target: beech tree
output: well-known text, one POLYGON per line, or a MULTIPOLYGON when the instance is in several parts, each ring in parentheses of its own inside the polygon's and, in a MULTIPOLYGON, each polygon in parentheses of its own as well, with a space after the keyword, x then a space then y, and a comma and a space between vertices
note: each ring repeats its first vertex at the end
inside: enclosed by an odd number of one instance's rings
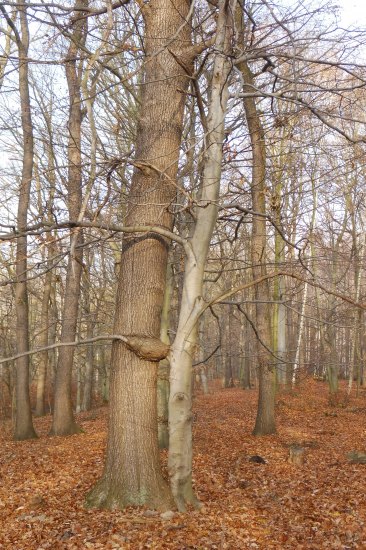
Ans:
POLYGON ((202 296, 204 271, 210 243, 217 216, 217 202, 219 195, 221 176, 222 143, 225 135, 225 117, 228 98, 228 87, 231 68, 228 57, 231 51, 231 41, 233 30, 232 15, 235 10, 235 4, 222 0, 219 5, 215 44, 218 52, 213 63, 210 100, 207 119, 207 131, 203 164, 202 181, 199 200, 196 210, 196 221, 193 234, 185 246, 186 258, 181 306, 179 316, 177 333, 173 343, 170 358, 169 439, 169 472, 172 490, 178 510, 185 510, 187 504, 198 504, 192 488, 192 441, 191 434, 192 412, 192 396, 191 383, 193 350, 197 340, 197 323, 204 310, 202 296))

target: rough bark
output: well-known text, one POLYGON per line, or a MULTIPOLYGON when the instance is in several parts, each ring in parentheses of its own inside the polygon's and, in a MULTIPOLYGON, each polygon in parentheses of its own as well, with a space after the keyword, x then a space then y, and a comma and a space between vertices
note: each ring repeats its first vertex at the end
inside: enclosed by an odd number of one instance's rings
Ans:
MULTIPOLYGON (((33 170, 34 155, 33 150, 33 131, 31 113, 31 105, 29 91, 28 64, 29 35, 26 9, 26 5, 19 8, 21 28, 21 38, 18 34, 16 38, 19 54, 19 86, 21 110, 21 118, 23 137, 23 158, 17 216, 17 225, 18 231, 22 231, 27 225, 27 219, 33 170)), ((27 279, 27 236, 17 238, 16 255, 16 275, 15 296, 16 318, 16 353, 28 352, 29 348, 29 321, 27 279)), ((29 358, 25 356, 16 360, 16 409, 14 439, 19 440, 35 438, 36 434, 33 425, 29 389, 29 358)))
MULTIPOLYGON (((37 370, 36 410, 35 411, 36 416, 43 416, 45 413, 45 393, 48 362, 48 351, 40 352, 39 362, 37 370)), ((42 299, 41 316, 41 335, 39 343, 40 347, 47 347, 49 342, 48 332, 49 330, 49 307, 51 292, 52 276, 52 272, 48 271, 45 277, 45 281, 42 299)))
MULTIPOLYGON (((94 370, 94 346, 88 346, 86 350, 83 391, 82 394, 81 410, 84 411, 90 410, 92 405, 93 382, 94 370)), ((96 313, 92 309, 90 297, 90 277, 89 272, 91 263, 90 252, 88 258, 88 265, 85 273, 83 289, 84 293, 84 311, 86 327, 86 338, 89 339, 94 337, 94 329, 96 318, 96 313)))
POLYGON ((249 325, 246 320, 241 322, 240 333, 240 365, 239 384, 241 388, 246 389, 251 389, 250 370, 250 349, 249 330, 249 325))
MULTIPOLYGON (((54 237, 48 234, 46 235, 47 247, 46 251, 47 257, 47 271, 45 275, 41 309, 40 334, 39 347, 46 347, 49 345, 50 335, 50 317, 53 322, 52 315, 51 300, 52 284, 55 282, 52 270, 52 257, 55 252, 54 237)), ((37 373, 36 407, 35 412, 36 416, 43 416, 46 411, 46 397, 45 393, 46 389, 47 373, 49 369, 49 351, 45 351, 40 354, 37 373)), ((56 185, 54 152, 51 145, 48 150, 49 178, 50 189, 46 205, 46 213, 45 218, 48 222, 52 222, 52 212, 56 185)), ((39 181, 39 207, 40 215, 42 215, 43 205, 41 194, 41 185, 39 181)), ((48 120, 49 128, 51 128, 51 120, 48 120)), ((55 339, 51 342, 55 344, 55 339)), ((53 117, 50 113, 49 118, 53 117)))
MULTIPOLYGON (((82 110, 80 86, 81 82, 81 69, 77 57, 80 46, 85 39, 87 27, 86 18, 80 17, 80 10, 87 7, 89 0, 75 0, 76 16, 73 26, 72 37, 65 63, 66 75, 69 94, 68 145, 68 184, 67 192, 69 216, 73 220, 78 219, 82 204, 81 146, 81 134, 82 110)), ((80 431, 74 417, 72 397, 72 371, 74 355, 74 347, 60 347, 56 372, 53 420, 51 430, 51 435, 71 435, 80 431)), ((82 247, 83 239, 81 230, 77 229, 70 237, 70 254, 68 260, 60 342, 71 342, 75 340, 80 296, 80 284, 82 268, 82 247)))
MULTIPOLYGON (((252 271, 253 280, 266 275, 266 243, 267 239, 266 220, 266 198, 265 190, 266 168, 266 154, 264 134, 254 97, 247 97, 243 101, 250 136, 252 151, 252 174, 251 191, 253 211, 265 216, 253 216, 251 253, 252 271)), ((259 396, 257 413, 254 431, 255 436, 275 433, 275 383, 273 359, 258 339, 256 343, 257 351, 258 377, 259 385, 259 396)), ((271 333, 269 304, 270 298, 269 282, 265 282, 255 286, 254 292, 256 303, 256 328, 261 340, 269 347, 271 342, 271 333)), ((244 81, 244 92, 253 90, 254 84, 253 76, 247 63, 243 61, 239 65, 244 81)))
MULTIPOLYGON (((169 207, 176 195, 175 181, 178 167, 178 157, 183 125, 184 93, 188 85, 191 61, 184 52, 190 44, 189 2, 185 0, 153 0, 144 6, 146 59, 137 137, 135 166, 126 217, 126 225, 154 223, 171 230, 172 218, 169 207)), ((157 362, 141 358, 123 344, 115 342, 112 351, 110 395, 110 414, 106 462, 103 476, 87 497, 87 506, 122 508, 129 505, 145 505, 151 508, 168 509, 174 505, 167 482, 163 478, 160 465, 157 432, 157 362)), ((164 239, 154 234, 126 236, 123 245, 114 330, 120 334, 150 335, 157 339, 160 334, 160 325, 166 275, 168 244, 164 239)))
MULTIPOLYGON (((331 404, 335 404, 337 400, 337 396, 339 388, 339 383, 338 379, 339 373, 339 358, 336 346, 337 333, 335 324, 337 319, 337 301, 334 295, 329 295, 328 309, 329 313, 327 319, 328 322, 324 331, 324 346, 327 354, 326 361, 327 376, 329 388, 329 400, 331 404)), ((348 209, 346 208, 343 218, 343 222, 339 233, 335 239, 333 234, 333 239, 331 257, 331 289, 335 291, 339 282, 343 279, 343 274, 339 274, 340 263, 339 258, 340 248, 347 225, 348 219, 348 209)))

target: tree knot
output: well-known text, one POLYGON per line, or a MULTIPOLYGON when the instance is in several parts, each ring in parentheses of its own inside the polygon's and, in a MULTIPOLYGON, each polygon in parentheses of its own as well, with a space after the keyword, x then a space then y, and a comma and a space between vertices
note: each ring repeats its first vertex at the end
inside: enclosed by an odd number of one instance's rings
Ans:
POLYGON ((159 338, 143 335, 132 334, 123 337, 122 340, 128 349, 135 353, 139 358, 149 361, 158 362, 167 357, 170 349, 169 345, 162 342, 159 338))

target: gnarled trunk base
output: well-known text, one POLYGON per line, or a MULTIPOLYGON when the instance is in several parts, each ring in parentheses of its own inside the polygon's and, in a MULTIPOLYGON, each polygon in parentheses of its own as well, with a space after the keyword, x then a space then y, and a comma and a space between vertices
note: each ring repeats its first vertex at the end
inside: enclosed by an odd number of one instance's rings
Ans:
POLYGON ((105 470, 101 478, 87 496, 86 506, 111 509, 122 509, 128 506, 144 506, 164 511, 175 508, 168 484, 161 472, 160 457, 157 434, 157 363, 143 360, 120 343, 116 341, 113 346, 110 398, 111 402, 109 424, 109 434, 105 470))
POLYGON ((162 479, 156 479, 148 486, 144 485, 134 490, 127 486, 120 483, 116 483, 106 476, 101 478, 97 484, 93 487, 87 495, 85 503, 86 508, 92 508, 114 510, 122 510, 129 506, 145 506, 150 509, 155 509, 163 512, 171 509, 175 507, 166 482, 162 479))

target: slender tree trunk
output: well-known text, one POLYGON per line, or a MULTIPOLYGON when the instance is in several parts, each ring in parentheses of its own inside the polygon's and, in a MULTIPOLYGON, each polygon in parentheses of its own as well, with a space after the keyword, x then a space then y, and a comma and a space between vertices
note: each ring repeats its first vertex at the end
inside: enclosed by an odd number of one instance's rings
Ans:
MULTIPOLYGON (((169 444, 168 415, 169 389, 169 362, 166 358, 159 362, 157 389, 158 426, 158 432, 159 448, 163 449, 168 448, 169 444)), ((169 262, 167 268, 165 291, 161 319, 160 339, 165 343, 170 345, 169 331, 170 323, 170 318, 169 314, 170 310, 174 279, 171 262, 169 262)))
MULTIPOLYGON (((351 355, 349 363, 349 372, 347 393, 350 394, 352 390, 352 386, 355 372, 355 369, 357 374, 360 369, 356 370, 354 364, 356 359, 360 363, 361 356, 360 349, 360 334, 361 330, 363 313, 359 307, 355 314, 353 333, 353 340, 351 346, 351 355)), ((355 301, 359 301, 362 271, 360 266, 364 264, 365 253, 366 245, 365 241, 366 235, 363 236, 364 242, 359 245, 358 247, 355 223, 353 226, 353 241, 355 252, 355 277, 354 275, 355 283, 355 301)))
MULTIPOLYGON (((278 360, 276 367, 276 380, 280 387, 286 386, 286 323, 287 315, 286 308, 283 301, 285 290, 285 278, 281 276, 274 279, 274 290, 273 295, 274 299, 273 312, 273 348, 278 360)), ((284 261, 284 243, 282 238, 276 230, 275 239, 275 267, 280 266, 284 261)), ((276 224, 281 225, 281 219, 280 212, 276 210, 276 224)), ((278 203, 280 203, 280 191, 278 191, 278 203)))
MULTIPOLYGON (((94 371, 94 347, 90 344, 86 349, 83 390, 82 393, 81 410, 86 411, 90 410, 92 405, 93 381, 94 371)), ((96 319, 96 312, 92 311, 90 295, 91 288, 90 281, 91 255, 89 251, 87 262, 87 267, 85 273, 83 289, 84 295, 84 311, 86 327, 86 338, 89 339, 94 336, 94 328, 96 319)))
MULTIPOLYGON (((243 101, 252 147, 252 181, 251 185, 252 207, 254 212, 261 214, 261 216, 253 215, 252 230, 252 248, 251 252, 252 274, 254 280, 266 274, 266 242, 267 238, 266 223, 266 203, 265 199, 266 157, 264 134, 257 108, 253 97, 247 97, 243 101)), ((259 387, 259 395, 257 415, 254 430, 254 435, 262 435, 275 433, 275 378, 274 359, 257 339, 257 356, 259 387)), ((255 287, 254 292, 256 303, 256 327, 261 340, 269 347, 272 342, 269 305, 270 297, 269 285, 266 281, 255 287)), ((244 92, 252 92, 254 85, 253 76, 246 61, 238 65, 245 83, 244 92)))
POLYGON ((292 387, 294 388, 296 383, 296 379, 297 379, 300 366, 300 357, 301 345, 304 331, 305 321, 305 313, 307 296, 308 288, 308 283, 305 281, 302 303, 300 315, 299 327, 297 343, 294 364, 292 376, 292 387))
MULTIPOLYGON (((3 48, 2 54, 0 58, 0 92, 4 81, 4 77, 6 72, 6 69, 11 51, 12 42, 12 38, 11 34, 13 26, 9 25, 9 21, 7 21, 7 29, 8 33, 5 36, 5 45, 3 48)), ((17 12, 14 8, 12 15, 9 19, 14 24, 17 16, 17 12)), ((1 11, 4 13, 5 9, 4 7, 1 11)))
MULTIPOLYGON (((89 345, 86 350, 85 369, 84 381, 82 394, 81 411, 89 411, 92 407, 93 383, 94 373, 94 353, 93 346, 89 345)), ((88 324, 86 336, 88 338, 92 338, 94 334, 93 321, 92 318, 88 324)))
MULTIPOLYGON (((329 400, 330 404, 336 404, 336 401, 339 388, 339 364, 340 362, 336 346, 336 341, 337 333, 335 324, 336 324, 337 301, 333 295, 329 297, 329 302, 328 311, 329 309, 328 321, 324 333, 325 346, 327 351, 326 363, 329 389, 329 400)), ((331 288, 335 291, 339 283, 338 278, 339 252, 340 248, 347 225, 348 219, 348 203, 346 203, 346 208, 344 212, 343 221, 340 231, 336 239, 332 234, 333 244, 331 254, 331 288)))
MULTIPOLYGON (((49 340, 49 307, 51 292, 51 287, 53 275, 50 269, 46 274, 42 300, 41 315, 41 335, 39 343, 39 347, 47 347, 49 340)), ((48 362, 48 351, 45 351, 41 353, 40 352, 39 363, 37 370, 37 383, 36 404, 36 408, 35 412, 36 416, 43 416, 45 413, 45 393, 48 362)))
POLYGON ((224 383, 224 388, 230 388, 234 387, 234 380, 232 364, 232 357, 233 351, 231 343, 232 321, 231 323, 232 313, 231 306, 228 306, 227 311, 227 318, 224 314, 223 317, 224 326, 222 332, 224 336, 225 348, 225 353, 226 355, 225 360, 224 383))
MULTIPOLYGON (((80 88, 81 80, 81 67, 77 59, 77 55, 80 50, 80 46, 85 40, 87 28, 86 18, 81 17, 81 10, 87 7, 89 0, 76 0, 75 20, 73 24, 73 31, 65 64, 69 96, 69 113, 68 128, 69 132, 68 145, 68 207, 70 219, 77 220, 82 206, 81 142, 82 109, 80 88)), ((60 347, 56 373, 53 421, 50 433, 54 435, 70 435, 80 431, 74 418, 72 398, 72 373, 74 354, 74 348, 70 346, 60 347)), ((81 230, 77 229, 70 237, 70 252, 67 269, 61 335, 61 342, 70 342, 75 341, 80 297, 80 285, 83 253, 82 249, 83 239, 81 230)))
MULTIPOLYGON (((338 375, 339 377, 339 359, 336 348, 336 331, 334 323, 333 325, 334 320, 329 317, 329 323, 326 328, 325 335, 325 341, 327 354, 326 363, 329 391, 329 398, 330 404, 335 404, 339 386, 338 375)), ((332 298, 330 310, 334 313, 336 305, 334 300, 332 298)))
MULTIPOLYGON (((49 335, 49 346, 56 343, 58 328, 58 317, 57 296, 56 281, 54 278, 53 287, 51 284, 50 309, 49 316, 50 320, 49 335)), ((57 360, 57 349, 49 350, 48 359, 48 379, 52 395, 53 393, 57 360)))
POLYGON ((287 310, 285 304, 281 302, 284 298, 284 290, 285 282, 284 278, 280 278, 279 283, 279 299, 281 303, 278 304, 278 313, 277 350, 277 354, 281 361, 278 362, 277 367, 278 382, 282 386, 286 386, 287 351, 286 329, 287 315, 287 310))
POLYGON ((208 388, 208 384, 206 370, 206 365, 204 364, 205 358, 205 348, 204 344, 205 334, 205 315, 202 315, 199 321, 198 330, 198 347, 199 351, 197 357, 199 364, 196 372, 199 377, 204 395, 208 395, 209 391, 208 388))
POLYGON ((250 362, 249 358, 250 352, 249 332, 248 330, 249 326, 247 320, 241 322, 240 343, 240 352, 241 356, 240 367, 240 387, 244 389, 251 389, 250 372, 250 362))
MULTIPOLYGON (((52 257, 55 253, 54 239, 52 235, 46 234, 47 247, 45 252, 47 260, 46 261, 47 271, 45 275, 42 300, 40 328, 41 334, 39 344, 40 348, 49 346, 50 326, 50 312, 52 285, 55 281, 54 275, 52 269, 52 257)), ((36 416, 44 416, 46 409, 46 383, 50 352, 46 351, 40 353, 37 371, 37 381, 36 408, 35 412, 36 416)), ((56 186, 54 150, 50 144, 48 151, 48 160, 49 174, 48 178, 50 186, 49 193, 46 203, 45 221, 52 223, 52 211, 54 204, 54 198, 56 186)), ((41 190, 41 185, 40 181, 38 186, 39 202, 39 213, 41 217, 44 209, 41 190)), ((48 128, 52 127, 51 119, 53 113, 49 113, 48 128)), ((51 342, 55 344, 55 339, 51 342)))
MULTIPOLYGON (((21 110, 21 119, 23 135, 23 161, 17 215, 17 228, 21 233, 27 225, 27 218, 30 196, 34 157, 33 148, 33 132, 29 91, 28 61, 29 35, 26 4, 19 9, 21 29, 21 38, 17 33, 16 38, 19 54, 19 86, 21 110)), ((29 319, 27 281, 27 236, 18 237, 16 249, 16 275, 15 296, 16 318, 16 347, 17 353, 27 352, 29 348, 29 319)), ((32 419, 29 386, 29 356, 23 356, 16 361, 16 409, 14 439, 23 440, 36 437, 32 419)))
MULTIPOLYGON (((135 168, 129 197, 130 201, 125 223, 131 226, 143 223, 172 229, 170 206, 176 195, 176 180, 182 131, 185 99, 193 58, 188 55, 190 40, 189 2, 185 0, 153 0, 144 6, 146 63, 142 91, 137 138, 135 168)), ((120 508, 130 505, 145 505, 152 508, 167 509, 173 505, 171 494, 161 471, 157 433, 157 363, 138 356, 119 342, 114 342, 112 351, 110 397, 110 415, 106 463, 103 477, 88 495, 87 502, 89 506, 120 508)), ((168 244, 163 238, 153 233, 126 237, 123 246, 114 331, 120 334, 160 337, 161 315, 166 275, 168 244)))
POLYGON ((207 123, 206 147, 204 157, 201 197, 196 212, 196 222, 194 232, 186 249, 186 259, 181 306, 177 331, 170 356, 171 369, 170 374, 169 423, 169 452, 168 465, 172 491, 178 509, 184 512, 187 504, 199 505, 194 493, 192 483, 192 359, 197 341, 197 321, 203 309, 202 297, 204 270, 210 242, 217 217, 217 202, 219 195, 221 174, 222 146, 224 139, 224 122, 228 97, 228 84, 231 68, 231 64, 227 56, 230 51, 230 45, 233 29, 231 17, 233 4, 223 0, 219 4, 215 48, 216 52, 213 69, 211 87, 211 95, 207 123))
POLYGON ((198 359, 201 363, 198 370, 202 388, 204 395, 208 395, 209 391, 208 387, 208 383, 206 371, 206 366, 204 365, 205 355, 204 339, 205 331, 205 315, 202 315, 199 322, 199 350, 198 359))

